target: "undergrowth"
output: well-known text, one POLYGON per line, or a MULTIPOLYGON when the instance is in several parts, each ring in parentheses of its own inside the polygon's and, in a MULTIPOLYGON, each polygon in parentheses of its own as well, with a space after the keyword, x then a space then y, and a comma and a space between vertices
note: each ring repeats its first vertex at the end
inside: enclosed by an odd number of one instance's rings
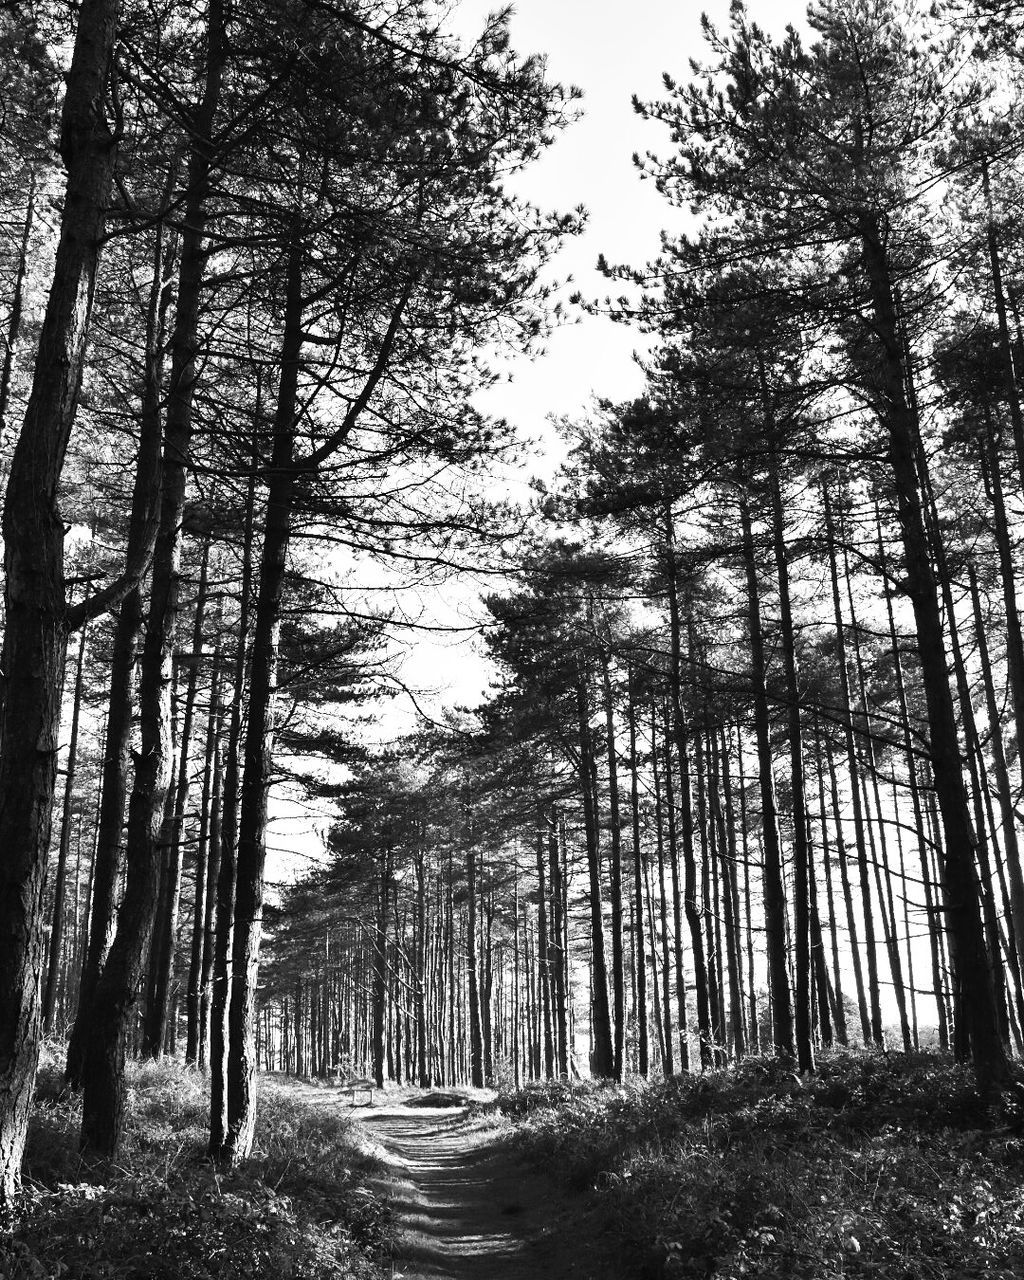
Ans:
POLYGON ((989 1106, 974 1087, 970 1073, 936 1057, 844 1054, 824 1058, 817 1076, 806 1084, 775 1060, 752 1059, 727 1072, 679 1077, 647 1086, 547 1085, 502 1095, 501 1108, 518 1124, 517 1141, 524 1152, 577 1190, 589 1189, 606 1232, 600 1248, 614 1252, 616 1280, 824 1280, 839 1277, 861 1280, 1012 1280, 1024 1274, 1024 1088, 1017 1084, 997 1105, 989 1106))
POLYGON ((25 1191, 14 1219, 0 1235, 0 1276, 5 1280, 335 1280, 377 1280, 390 1237, 388 1214, 366 1185, 376 1163, 358 1149, 349 1120, 328 1101, 318 1101, 313 1090, 266 1078, 260 1080, 256 1140, 252 1158, 233 1171, 220 1170, 206 1158, 207 1084, 199 1074, 167 1059, 130 1067, 128 1138, 116 1167, 88 1168, 77 1154, 80 1101, 62 1089, 57 1064, 45 1061, 41 1068, 24 1164, 25 1191))

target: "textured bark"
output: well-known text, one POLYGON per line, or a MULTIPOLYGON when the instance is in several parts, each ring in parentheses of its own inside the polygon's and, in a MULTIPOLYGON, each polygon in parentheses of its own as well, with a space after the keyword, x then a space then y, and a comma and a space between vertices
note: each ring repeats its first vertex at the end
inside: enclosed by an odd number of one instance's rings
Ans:
MULTIPOLYGON (((142 620, 142 592, 138 584, 129 591, 120 605, 114 632, 99 806, 88 943, 84 960, 77 1009, 67 1055, 66 1080, 73 1089, 81 1086, 86 1042, 97 982, 114 937, 116 898, 127 793, 130 740, 133 713, 132 694, 135 647, 142 620)), ((139 560, 157 528, 159 519, 162 418, 163 319, 168 297, 164 276, 164 235, 159 225, 154 238, 153 263, 147 318, 145 360, 140 412, 140 435, 125 557, 129 563, 139 560)))
POLYGON ((73 697, 73 709, 65 781, 57 865, 55 870, 53 910, 45 988, 43 1000, 43 1024, 46 1035, 52 1034, 58 981, 61 966, 64 934, 67 864, 70 848, 72 804, 76 772, 83 686, 83 676, 86 647, 86 632, 83 628, 80 637, 73 697))
MULTIPOLYGON (((670 717, 667 706, 665 712, 665 751, 664 770, 667 829, 667 843, 671 876, 671 892, 673 919, 673 966, 676 1000, 676 1021, 680 1069, 686 1071, 690 1068, 688 1022, 683 962, 683 941, 681 915, 681 898, 679 878, 679 843, 676 819, 676 802, 674 792, 674 777, 670 736, 668 732, 670 717)), ((668 887, 664 885, 664 892, 669 893, 668 887)))
POLYGON ((548 929, 547 892, 545 865, 546 826, 542 810, 538 810, 535 839, 536 863, 538 882, 537 923, 537 951, 541 1001, 543 1044, 543 1079, 551 1079, 554 1074, 554 1044, 552 1020, 551 981, 548 929))
POLYGON ((671 510, 666 508, 663 514, 663 527, 665 566, 669 603, 670 645, 669 688, 672 714, 671 737, 675 752, 679 781, 681 840, 683 863, 683 903, 689 931, 694 970, 694 980, 701 1067, 706 1070, 713 1061, 713 1040, 710 998, 708 988, 704 926, 698 896, 687 731, 682 701, 681 677, 682 655, 682 626, 678 577, 675 556, 675 535, 671 510))
POLYGON ((608 775, 610 848, 609 877, 612 956, 613 1030, 614 1076, 617 1081, 622 1079, 625 1032, 625 1006, 622 875, 621 818, 613 702, 610 672, 610 655, 602 642, 599 646, 599 658, 603 692, 608 775))
POLYGON ((578 675, 576 694, 577 724, 579 739, 579 784, 583 802, 590 898, 591 967, 593 988, 592 1013, 593 1060, 591 1064, 592 1074, 600 1078, 612 1078, 614 1074, 614 1054, 609 1006, 598 827, 592 786, 594 767, 585 672, 581 669, 578 675))
POLYGON ((1008 1067, 998 1025, 992 974, 986 949, 978 891, 975 840, 964 781, 937 594, 920 494, 917 458, 918 422, 906 395, 907 379, 887 250, 876 216, 863 214, 859 230, 878 351, 875 374, 882 421, 888 433, 888 453, 904 550, 904 584, 913 608, 929 725, 929 753, 944 836, 943 873, 949 935, 959 993, 958 1005, 966 1017, 973 1066, 983 1089, 1004 1080, 1008 1067))
POLYGON ((863 1029, 864 1041, 870 1040, 879 1045, 883 1043, 874 914, 871 900, 865 822, 858 780, 857 756, 853 720, 853 699, 851 691, 846 643, 846 632, 840 600, 834 517, 828 485, 823 483, 822 488, 834 618, 836 634, 840 683, 842 694, 843 727, 852 804, 855 840, 861 896, 867 971, 867 994, 870 1010, 870 1025, 863 1029))
MULTIPOLYGON (((772 538, 779 594, 781 650, 787 697, 787 735, 789 742, 793 829, 793 919, 795 984, 794 1025, 798 1066, 803 1073, 815 1070, 811 1014, 810 891, 808 818, 805 791, 799 685, 795 637, 790 596, 781 485, 778 470, 778 458, 772 447, 769 474, 772 514, 772 538)), ((768 431, 775 430, 766 410, 768 431)))
POLYGON ((186 1064, 195 1065, 202 1061, 200 1047, 204 1040, 201 1030, 204 983, 203 965, 208 915, 212 918, 209 889, 211 882, 215 883, 217 872, 213 862, 212 824, 215 769, 219 764, 218 750, 221 727, 220 700, 220 643, 213 653, 205 745, 202 794, 200 804, 200 821, 196 854, 192 930, 188 975, 186 987, 186 1064))
POLYGON ((0 1203, 8 1202, 17 1191, 38 1054, 42 952, 42 898, 54 795, 60 700, 68 632, 64 572, 64 524, 57 503, 61 472, 77 409, 96 273, 116 155, 116 139, 107 122, 107 86, 120 12, 119 0, 82 0, 63 108, 60 145, 67 181, 53 275, 37 351, 33 381, 23 426, 13 453, 3 512, 5 619, 0 688, 0 1203))
POLYGON ((246 1158, 251 1149, 255 1119, 254 1086, 256 1067, 253 1019, 261 937, 268 790, 271 782, 279 622, 295 495, 295 440, 300 356, 303 344, 302 241, 297 234, 290 246, 279 378, 262 551, 257 582, 239 816, 232 941, 226 1072, 227 1096, 227 1130, 220 1154, 232 1162, 246 1158))
POLYGON ((178 754, 174 787, 167 821, 161 836, 164 856, 161 908, 157 918, 150 964, 150 990, 143 1030, 143 1056, 157 1058, 162 1055, 166 1039, 177 938, 183 851, 184 820, 189 788, 190 751, 203 643, 208 575, 209 537, 204 541, 194 615, 191 652, 189 656, 184 712, 178 737, 178 754))
MULTIPOLYGON (((670 1077, 674 1072, 674 1056, 670 991, 671 969, 669 954, 669 938, 664 841, 664 819, 659 757, 659 737, 655 710, 652 704, 651 727, 651 758, 654 790, 659 912, 661 940, 661 986, 659 995, 657 976, 655 971, 656 1020, 660 1036, 663 1074, 670 1077), (660 1016, 657 1008, 660 999, 660 1016)), ((657 935, 652 922, 652 962, 656 967, 657 935)), ((670 748, 667 741, 664 748, 667 759, 670 748)))
POLYGON ((649 1072, 649 1040, 647 986, 647 964, 645 952, 645 933, 643 913, 644 893, 644 864, 641 836, 639 792, 639 768, 633 679, 631 671, 628 681, 628 718, 630 761, 630 797, 632 832, 632 858, 634 911, 632 924, 634 937, 634 966, 636 986, 636 1006, 638 1049, 638 1073, 645 1079, 649 1072))
POLYGON ((553 805, 550 811, 548 825, 548 852, 551 892, 551 931, 549 941, 549 950, 553 976, 553 998, 555 1035, 559 1079, 567 1079, 569 1072, 569 1037, 568 1032, 566 958, 562 940, 565 920, 565 907, 559 843, 558 811, 553 805))
POLYGON ((794 1031, 786 952, 786 910, 778 829, 766 681, 766 666, 752 524, 747 497, 741 493, 739 501, 747 591, 747 615, 751 653, 751 671, 762 812, 762 835, 764 846, 763 890, 770 998, 771 996, 774 1047, 777 1054, 795 1057, 794 1031))
POLYGON ((10 390, 15 360, 21 335, 23 312, 24 289, 28 265, 28 253, 35 213, 36 179, 34 170, 30 175, 28 196, 9 315, 4 347, 3 365, 0 369, 0 451, 5 451, 10 390))

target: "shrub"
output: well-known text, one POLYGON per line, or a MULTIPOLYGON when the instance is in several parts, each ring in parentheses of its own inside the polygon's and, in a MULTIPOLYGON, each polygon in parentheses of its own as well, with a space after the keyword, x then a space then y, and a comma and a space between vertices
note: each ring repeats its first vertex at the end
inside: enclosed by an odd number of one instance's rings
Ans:
POLYGON ((253 1158, 225 1174, 205 1158, 207 1109, 203 1077, 170 1059, 130 1066, 129 1123, 124 1150, 116 1168, 87 1168, 76 1153, 80 1102, 61 1088, 55 1064, 43 1061, 26 1153, 26 1191, 10 1229, 0 1236, 0 1275, 6 1280, 252 1280, 374 1280, 382 1274, 374 1261, 386 1252, 390 1233, 389 1214, 366 1185, 375 1163, 358 1148, 350 1121, 291 1085, 263 1079, 253 1158))

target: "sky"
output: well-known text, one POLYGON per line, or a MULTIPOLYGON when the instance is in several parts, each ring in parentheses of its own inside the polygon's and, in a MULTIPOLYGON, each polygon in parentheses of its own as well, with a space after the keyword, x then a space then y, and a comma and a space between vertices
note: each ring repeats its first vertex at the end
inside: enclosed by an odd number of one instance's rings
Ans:
MULTIPOLYGON (((583 204, 589 214, 586 231, 561 249, 552 274, 574 277, 563 298, 577 290, 587 299, 600 299, 619 290, 596 270, 599 253, 612 263, 642 265, 657 256, 661 228, 681 227, 683 214, 671 209, 649 181, 643 181, 632 159, 634 152, 670 152, 670 139, 664 126, 642 119, 631 106, 634 95, 645 101, 663 96, 662 73, 684 80, 692 57, 703 58, 705 47, 700 26, 701 7, 679 0, 515 0, 511 25, 512 44, 520 54, 544 54, 550 79, 582 89, 582 116, 516 182, 516 190, 542 207, 569 210, 583 204)), ((641 392, 644 379, 632 356, 644 335, 606 319, 570 309, 572 322, 554 334, 542 358, 512 362, 513 382, 501 386, 480 402, 490 411, 507 417, 530 436, 544 436, 547 416, 581 416, 595 395, 621 400, 641 392)), ((795 0, 750 0, 750 15, 773 33, 802 18, 805 5, 795 0)), ((464 0, 452 10, 451 29, 470 39, 495 7, 493 0, 464 0)), ((714 0, 703 7, 714 24, 726 25, 729 0, 714 0)))
MULTIPOLYGON (((597 396, 621 401, 642 392, 643 376, 633 353, 645 350, 644 336, 635 330, 567 305, 572 292, 596 300, 621 291, 596 269, 600 253, 611 263, 642 265, 657 256, 661 229, 682 226, 683 214, 670 208, 649 181, 642 181, 632 159, 634 152, 668 152, 671 144, 665 127, 643 120, 631 107, 634 94, 642 100, 663 96, 662 73, 684 80, 691 59, 704 57, 700 7, 675 0, 515 0, 511 24, 512 46, 521 54, 544 55, 550 79, 582 89, 581 114, 545 154, 514 180, 516 192, 543 208, 569 211, 583 205, 589 217, 583 234, 566 242, 552 265, 552 278, 567 282, 559 292, 568 309, 567 323, 553 333, 542 356, 509 360, 505 366, 511 378, 479 397, 478 408, 514 423, 522 437, 539 441, 533 474, 550 475, 561 451, 550 418, 583 418, 597 396)), ((474 705, 484 693, 490 674, 472 635, 415 633, 410 639, 401 674, 434 714, 447 704, 474 705)), ((315 858, 328 816, 291 804, 280 794, 272 804, 271 854, 270 876, 286 875, 291 850, 315 858)), ((463 626, 480 613, 477 584, 455 582, 436 600, 423 600, 424 609, 445 626, 463 626)), ((473 40, 496 5, 493 0, 462 0, 452 5, 447 27, 466 41, 473 40)), ((773 34, 803 17, 805 6, 796 0, 749 0, 750 14, 773 34)), ((412 726, 413 708, 402 699, 405 715, 397 708, 385 714, 384 737, 412 726)), ((712 0, 704 8, 715 25, 726 25, 729 0, 712 0)), ((530 467, 521 473, 521 498, 526 499, 530 467)))
MULTIPOLYGON (((671 143, 665 126, 642 119, 632 108, 633 95, 645 101, 663 96, 663 72, 684 80, 691 59, 704 57, 700 7, 675 0, 515 0, 511 25, 513 47, 521 54, 543 54, 550 79, 582 90, 581 117, 564 131, 551 148, 514 180, 515 191, 542 208, 568 211, 582 205, 589 215, 583 234, 565 241, 550 269, 552 280, 566 282, 559 292, 568 314, 539 357, 511 359, 501 367, 512 377, 477 398, 478 408, 514 423, 521 438, 538 441, 537 457, 519 474, 520 500, 527 501, 530 473, 549 479, 564 451, 550 419, 583 419, 597 397, 623 401, 642 392, 644 379, 634 353, 646 354, 645 336, 637 330, 568 304, 573 292, 595 301, 622 291, 596 269, 601 253, 611 263, 640 266, 658 256, 661 229, 681 229, 685 214, 671 208, 633 164, 633 153, 668 153, 671 143)), ((488 681, 488 669, 476 655, 472 636, 433 637, 421 632, 402 665, 406 680, 425 692, 427 706, 478 702, 488 681)), ((454 581, 432 610, 444 624, 458 626, 473 621, 478 587, 454 581)), ((448 26, 466 42, 474 40, 495 5, 493 0, 462 0, 451 9, 448 26)), ((770 31, 781 33, 787 22, 799 22, 805 8, 794 0, 750 0, 750 14, 770 31)), ((729 0, 715 0, 704 7, 715 25, 726 25, 729 0)))

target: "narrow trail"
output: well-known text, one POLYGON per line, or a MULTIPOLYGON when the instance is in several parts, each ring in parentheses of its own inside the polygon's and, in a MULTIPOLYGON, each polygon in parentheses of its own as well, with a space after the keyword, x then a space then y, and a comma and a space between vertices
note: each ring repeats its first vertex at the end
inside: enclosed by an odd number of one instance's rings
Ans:
POLYGON ((571 1241, 556 1230, 559 1204, 546 1177, 524 1166, 510 1154, 499 1136, 468 1116, 465 1109, 447 1110, 395 1106, 381 1111, 361 1111, 359 1120, 388 1155, 395 1180, 386 1189, 397 1216, 398 1235, 393 1274, 395 1280, 579 1280, 587 1274, 571 1262, 571 1241))

